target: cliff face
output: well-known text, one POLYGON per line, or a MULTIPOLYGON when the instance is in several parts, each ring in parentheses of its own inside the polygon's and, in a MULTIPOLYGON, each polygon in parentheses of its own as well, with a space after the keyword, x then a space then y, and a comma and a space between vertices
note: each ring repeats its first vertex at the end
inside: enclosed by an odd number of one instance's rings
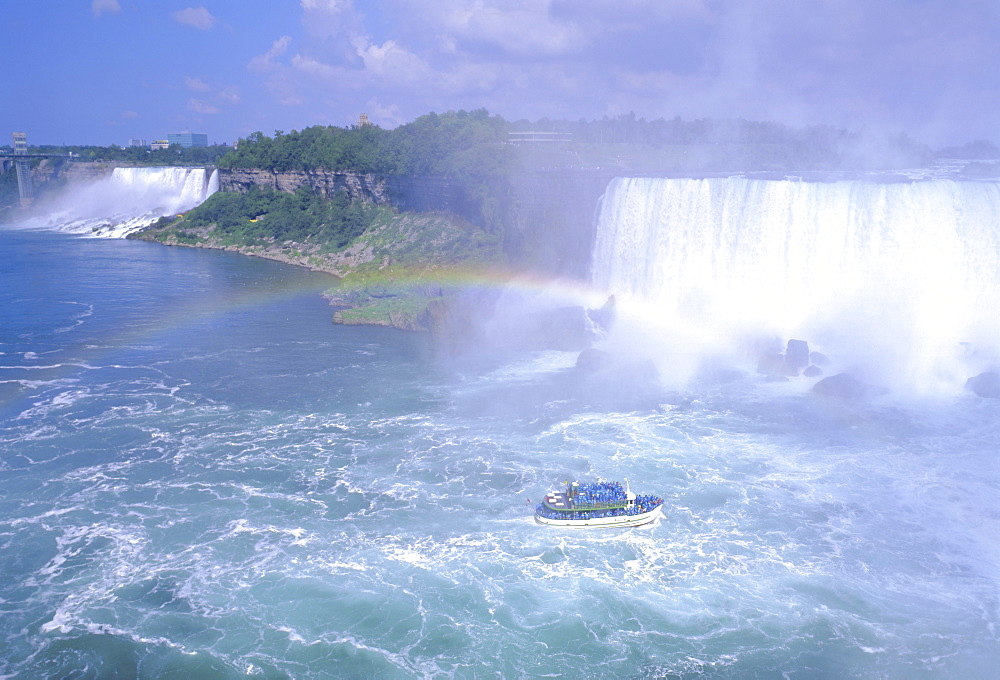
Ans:
POLYGON ((372 175, 336 172, 323 170, 275 172, 261 169, 219 169, 220 190, 230 192, 247 193, 252 186, 260 186, 286 192, 293 193, 301 186, 306 186, 330 199, 340 190, 344 190, 352 201, 358 199, 379 204, 389 203, 389 197, 385 181, 372 175))
POLYGON ((600 170, 558 170, 554 171, 529 171, 514 176, 511 183, 510 200, 500 210, 506 252, 528 269, 589 281, 592 243, 595 235, 595 220, 600 200, 614 173, 600 170))
POLYGON ((390 198, 394 206, 403 211, 422 212, 445 211, 459 216, 480 227, 487 226, 483 224, 482 212, 476 202, 469 197, 466 187, 461 183, 446 177, 436 176, 390 176, 386 180, 390 198))
POLYGON ((391 204, 402 211, 419 212, 443 211, 457 215, 480 227, 503 234, 504 248, 511 260, 526 268, 557 275, 588 279, 595 213, 600 198, 614 173, 606 171, 531 171, 517 174, 503 187, 496 187, 496 197, 488 211, 470 195, 468 187, 459 179, 425 176, 391 176, 386 178, 321 170, 280 172, 255 169, 220 169, 220 190, 246 193, 254 184, 292 193, 301 186, 308 186, 330 198, 342 188, 352 200, 359 198, 379 204, 391 204))
POLYGON ((373 175, 338 172, 322 170, 276 172, 260 169, 219 169, 220 190, 245 193, 254 185, 291 193, 304 185, 330 199, 340 190, 344 190, 351 200, 359 199, 380 204, 390 204, 405 212, 426 212, 443 211, 458 215, 476 224, 482 221, 481 212, 475 202, 470 199, 463 183, 444 177, 427 177, 399 176, 377 177, 373 175))

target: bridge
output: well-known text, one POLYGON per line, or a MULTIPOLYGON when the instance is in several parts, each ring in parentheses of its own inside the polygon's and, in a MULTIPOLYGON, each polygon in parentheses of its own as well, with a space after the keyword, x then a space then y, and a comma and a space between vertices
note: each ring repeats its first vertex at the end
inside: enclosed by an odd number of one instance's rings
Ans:
POLYGON ((54 154, 21 154, 0 152, 0 159, 6 160, 19 159, 50 158, 78 158, 78 155, 54 154))

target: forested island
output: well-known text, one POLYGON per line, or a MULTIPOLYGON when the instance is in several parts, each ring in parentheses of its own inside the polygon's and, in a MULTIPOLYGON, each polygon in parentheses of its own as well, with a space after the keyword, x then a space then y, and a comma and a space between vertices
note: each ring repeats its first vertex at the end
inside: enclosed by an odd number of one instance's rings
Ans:
MULTIPOLYGON (((644 120, 632 114, 594 121, 509 121, 483 110, 427 114, 391 130, 368 124, 344 127, 316 125, 299 131, 256 132, 228 147, 149 149, 113 147, 36 147, 39 153, 72 153, 76 159, 128 165, 213 165, 220 171, 222 190, 185 214, 165 217, 133 237, 176 245, 224 248, 310 267, 337 275, 339 282, 329 295, 344 308, 336 317, 344 323, 384 323, 404 328, 427 328, 429 311, 449 298, 449 280, 473 278, 473 272, 521 271, 535 268, 570 276, 584 273, 592 207, 609 179, 621 175, 692 175, 733 172, 845 171, 922 166, 934 159, 935 151, 903 135, 874 140, 864 135, 826 126, 792 128, 778 123, 737 120, 644 120)), ((0 175, 0 204, 13 204, 17 190, 12 171, 0 175)), ((996 155, 996 146, 981 142, 941 153, 965 153, 967 157, 996 155)), ((75 161, 60 159, 35 163, 38 167, 75 161)))

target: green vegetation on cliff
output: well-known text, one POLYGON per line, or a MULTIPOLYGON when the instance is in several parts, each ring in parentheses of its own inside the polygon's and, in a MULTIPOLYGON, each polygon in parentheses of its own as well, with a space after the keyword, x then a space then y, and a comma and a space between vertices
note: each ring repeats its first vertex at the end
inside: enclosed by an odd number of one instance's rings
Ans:
POLYGON ((377 224, 356 241, 344 254, 344 260, 350 262, 350 267, 328 293, 335 303, 346 308, 337 313, 337 320, 344 323, 382 324, 411 329, 427 329, 423 314, 430 302, 447 299, 461 287, 483 277, 500 266, 502 259, 499 238, 453 215, 442 213, 401 214, 377 224))
POLYGON ((458 280, 468 280, 467 272, 492 270, 501 260, 499 238, 449 213, 399 213, 391 207, 374 205, 359 199, 351 202, 342 191, 331 201, 302 188, 294 194, 256 188, 247 194, 217 193, 200 206, 181 216, 161 218, 156 224, 132 237, 174 245, 227 249, 332 273, 339 278, 328 294, 342 310, 337 313, 338 322, 389 325, 409 329, 424 329, 422 319, 428 304, 448 298, 458 280))
POLYGON ((184 229, 195 230, 213 227, 215 236, 232 245, 254 245, 265 242, 308 242, 322 244, 329 250, 341 249, 367 229, 381 212, 377 206, 360 200, 352 202, 345 191, 339 191, 330 201, 304 187, 292 194, 255 186, 246 194, 227 193, 219 192, 188 213, 183 221, 184 229))
POLYGON ((461 176, 494 174, 505 171, 511 153, 501 143, 507 141, 507 123, 500 116, 490 116, 484 108, 471 112, 461 111, 425 115, 390 131, 372 125, 344 128, 333 126, 314 126, 288 133, 276 131, 273 138, 258 131, 239 141, 236 150, 218 161, 218 166, 226 168, 256 168, 279 172, 283 171, 320 169, 381 175, 432 175, 461 176))

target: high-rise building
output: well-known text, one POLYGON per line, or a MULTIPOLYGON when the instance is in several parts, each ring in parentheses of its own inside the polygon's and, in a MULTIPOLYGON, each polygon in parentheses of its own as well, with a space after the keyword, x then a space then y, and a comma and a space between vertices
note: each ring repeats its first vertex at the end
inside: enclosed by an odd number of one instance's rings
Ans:
POLYGON ((129 139, 129 147, 146 147, 149 145, 145 139, 129 139))
POLYGON ((194 147, 207 147, 208 143, 207 134, 199 133, 184 132, 180 133, 168 134, 167 138, 168 144, 179 144, 183 147, 187 148, 194 147))

